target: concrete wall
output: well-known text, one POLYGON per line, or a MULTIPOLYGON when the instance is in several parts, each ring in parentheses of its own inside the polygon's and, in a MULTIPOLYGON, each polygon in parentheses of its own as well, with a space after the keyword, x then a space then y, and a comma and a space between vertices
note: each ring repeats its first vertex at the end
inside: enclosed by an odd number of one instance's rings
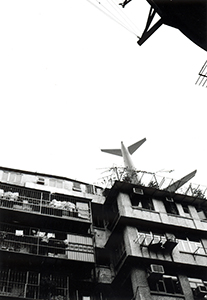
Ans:
POLYGON ((188 280, 187 276, 181 275, 179 275, 179 280, 186 300, 194 300, 193 294, 188 280))
POLYGON ((134 300, 151 300, 152 298, 151 296, 146 274, 146 270, 145 270, 141 268, 133 268, 131 272, 131 280, 134 297, 134 300))
POLYGON ((166 212, 164 204, 161 200, 153 199, 153 203, 156 211, 147 210, 139 207, 132 207, 130 198, 128 194, 120 193, 119 194, 117 199, 119 211, 120 215, 131 218, 135 218, 152 222, 156 222, 174 226, 180 226, 178 227, 197 229, 204 231, 207 231, 207 222, 200 220, 196 209, 192 206, 189 207, 192 218, 185 216, 180 204, 177 204, 178 209, 181 213, 181 215, 177 215, 169 214, 166 212))

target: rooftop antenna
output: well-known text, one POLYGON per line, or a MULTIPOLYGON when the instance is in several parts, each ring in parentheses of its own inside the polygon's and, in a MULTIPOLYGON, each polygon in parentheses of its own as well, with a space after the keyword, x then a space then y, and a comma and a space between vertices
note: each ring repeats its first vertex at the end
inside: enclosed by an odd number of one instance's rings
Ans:
POLYGON ((199 85, 199 86, 201 85, 203 87, 207 87, 207 61, 206 61, 199 72, 198 76, 199 74, 199 76, 195 84, 199 85))
POLYGON ((172 169, 171 170, 161 169, 161 170, 154 172, 157 173, 171 173, 175 171, 172 169))

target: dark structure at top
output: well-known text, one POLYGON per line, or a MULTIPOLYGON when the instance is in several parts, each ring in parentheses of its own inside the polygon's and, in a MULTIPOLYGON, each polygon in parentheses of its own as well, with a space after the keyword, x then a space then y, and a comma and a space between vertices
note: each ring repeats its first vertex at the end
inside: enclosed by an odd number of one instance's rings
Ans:
POLYGON ((183 34, 193 42, 206 51, 207 49, 207 0, 147 0, 151 7, 148 18, 147 22, 146 27, 141 37, 138 42, 139 45, 142 45, 159 27, 163 24, 179 29, 183 34), (156 13, 160 16, 160 20, 156 24, 150 28, 153 19, 156 13))

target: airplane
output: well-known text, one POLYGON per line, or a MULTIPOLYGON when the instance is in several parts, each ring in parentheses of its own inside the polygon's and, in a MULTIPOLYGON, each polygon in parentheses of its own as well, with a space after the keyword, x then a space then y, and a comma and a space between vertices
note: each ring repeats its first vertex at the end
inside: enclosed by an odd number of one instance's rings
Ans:
POLYGON ((135 173, 136 169, 132 161, 131 155, 146 141, 146 138, 143 139, 133 144, 127 148, 125 146, 122 140, 121 145, 121 149, 101 149, 102 152, 104 152, 115 155, 120 156, 122 156, 124 161, 124 165, 126 169, 126 171, 128 175, 132 180, 135 183, 139 182, 138 181, 137 174, 135 173))
MULTIPOLYGON (((123 157, 125 169, 126 173, 129 178, 131 183, 138 184, 140 181, 138 177, 138 173, 132 161, 131 155, 146 141, 146 138, 143 139, 133 144, 127 148, 125 146, 122 140, 121 145, 121 149, 101 149, 102 152, 104 152, 115 155, 123 157)), ((164 189, 171 193, 176 191, 194 177, 197 171, 198 170, 195 170, 177 181, 172 183, 164 189)))

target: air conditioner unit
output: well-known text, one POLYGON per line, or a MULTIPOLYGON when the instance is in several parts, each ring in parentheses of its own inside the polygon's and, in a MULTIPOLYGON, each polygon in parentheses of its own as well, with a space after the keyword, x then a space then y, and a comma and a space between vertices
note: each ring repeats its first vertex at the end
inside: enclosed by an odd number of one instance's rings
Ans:
POLYGON ((198 297, 202 298, 207 295, 207 288, 204 286, 197 286, 197 288, 195 290, 195 296, 198 297))
POLYGON ((37 182, 37 184, 41 184, 44 185, 45 183, 45 179, 42 177, 38 177, 37 182))
POLYGON ((164 274, 164 269, 162 265, 151 264, 150 267, 150 272, 153 273, 164 274))
POLYGON ((149 279, 152 280, 158 280, 162 277, 164 273, 164 269, 162 265, 151 264, 150 266, 149 273, 149 279))
POLYGON ((141 189, 136 187, 134 189, 133 187, 133 192, 134 194, 138 194, 143 195, 144 193, 145 192, 141 189))

